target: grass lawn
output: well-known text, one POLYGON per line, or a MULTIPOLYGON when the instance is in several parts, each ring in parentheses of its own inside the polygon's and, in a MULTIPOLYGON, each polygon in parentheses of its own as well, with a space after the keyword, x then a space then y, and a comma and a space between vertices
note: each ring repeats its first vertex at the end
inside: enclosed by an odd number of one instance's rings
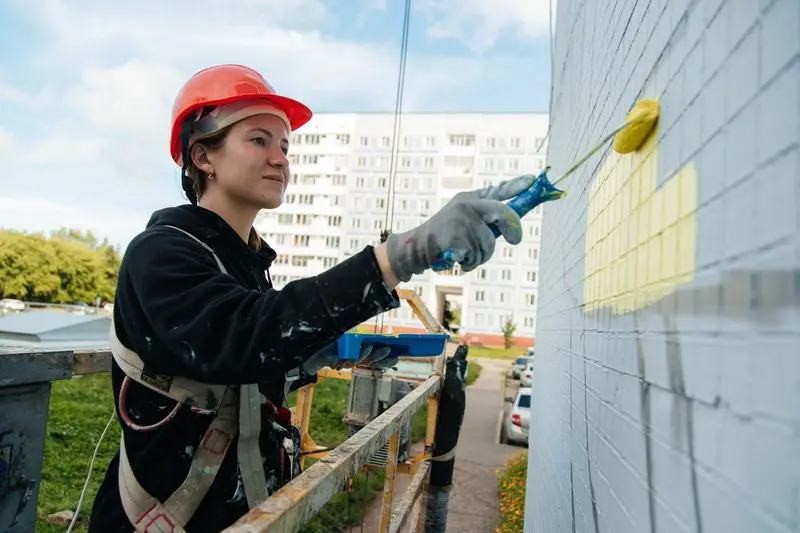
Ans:
POLYGON ((500 502, 500 513, 499 522, 496 528, 495 533, 515 533, 521 531, 524 525, 524 512, 527 474, 528 450, 523 450, 511 456, 500 472, 498 478, 498 490, 500 502))
POLYGON ((470 346, 468 358, 485 358, 490 359, 513 360, 519 356, 525 355, 525 349, 517 347, 513 347, 508 350, 501 346, 497 347, 493 346, 470 346))
POLYGON ((474 383, 478 379, 480 375, 482 370, 482 366, 478 363, 474 361, 468 361, 467 374, 465 381, 465 385, 468 386, 474 383))

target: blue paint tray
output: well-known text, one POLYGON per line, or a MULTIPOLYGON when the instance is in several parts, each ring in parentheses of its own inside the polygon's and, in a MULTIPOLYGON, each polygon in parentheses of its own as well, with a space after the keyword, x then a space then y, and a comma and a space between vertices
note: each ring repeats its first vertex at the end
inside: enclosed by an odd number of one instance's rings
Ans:
POLYGON ((391 346, 392 350, 392 356, 399 357, 430 357, 439 356, 444 350, 449 334, 400 334, 394 335, 372 334, 346 333, 338 339, 339 360, 357 361, 360 355, 361 345, 368 344, 391 346))

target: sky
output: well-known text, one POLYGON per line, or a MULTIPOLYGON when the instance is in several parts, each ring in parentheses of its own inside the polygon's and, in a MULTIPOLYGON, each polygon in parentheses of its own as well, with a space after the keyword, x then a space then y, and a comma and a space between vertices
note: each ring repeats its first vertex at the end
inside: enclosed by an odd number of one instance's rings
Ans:
MULTIPOLYGON (((3 0, 0 9, 0 137, 0 228, 47 232, 63 226, 87 230, 124 248, 132 237, 141 231, 154 210, 184 203, 179 170, 168 155, 169 113, 179 88, 195 71, 219 63, 243 63, 261 72, 278 92, 301 100, 317 112, 394 111, 404 8, 404 0, 195 0, 116 2, 93 0, 3 0)), ((547 111, 550 86, 548 0, 414 0, 410 23, 403 111, 490 112, 547 111)))

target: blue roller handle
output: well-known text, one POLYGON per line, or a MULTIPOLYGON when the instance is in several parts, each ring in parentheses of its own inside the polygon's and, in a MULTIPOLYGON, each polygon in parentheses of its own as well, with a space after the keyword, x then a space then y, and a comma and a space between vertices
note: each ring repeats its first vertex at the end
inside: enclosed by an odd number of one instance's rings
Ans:
MULTIPOLYGON (((506 205, 516 212, 521 218, 531 211, 539 205, 547 201, 555 200, 560 198, 567 193, 558 189, 549 181, 547 173, 551 167, 548 166, 539 174, 529 188, 524 191, 516 197, 510 200, 506 205)), ((447 270, 453 267, 455 263, 449 250, 444 250, 432 265, 432 269, 435 271, 447 270)), ((495 224, 489 224, 494 236, 499 238, 502 234, 495 224)))

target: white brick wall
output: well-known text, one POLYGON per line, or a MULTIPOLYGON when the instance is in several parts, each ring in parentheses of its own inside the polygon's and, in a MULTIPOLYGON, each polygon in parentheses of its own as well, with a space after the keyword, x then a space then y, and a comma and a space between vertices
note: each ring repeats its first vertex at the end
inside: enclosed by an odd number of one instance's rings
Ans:
MULTIPOLYGON (((800 532, 800 0, 562 0, 558 2, 552 118, 548 159, 556 176, 618 122, 639 98, 658 98, 661 104, 654 191, 647 200, 647 217, 659 218, 658 231, 642 243, 638 257, 658 283, 643 292, 643 271, 623 266, 619 276, 604 279, 594 294, 586 281, 592 271, 587 252, 602 240, 586 230, 595 217, 588 205, 601 185, 600 170, 609 166, 610 149, 598 155, 565 183, 569 196, 544 208, 534 391, 526 508, 525 533, 800 532), (687 225, 667 236, 666 215, 655 214, 655 202, 666 211, 678 200, 687 225), (685 168, 693 171, 672 197, 664 187, 685 168), (622 299, 630 303, 648 290, 659 294, 629 310, 614 308, 622 299), (676 258, 692 265, 688 272, 672 273, 676 258), (688 252, 676 252, 689 242, 688 252)), ((624 200, 620 213, 609 203, 600 209, 610 216, 602 230, 608 250, 598 255, 601 266, 633 250, 621 225, 634 212, 624 200)), ((638 180, 624 155, 613 168, 622 185, 638 180)), ((631 238, 647 224, 628 224, 631 238)), ((611 196, 629 194, 621 184, 611 196)))

